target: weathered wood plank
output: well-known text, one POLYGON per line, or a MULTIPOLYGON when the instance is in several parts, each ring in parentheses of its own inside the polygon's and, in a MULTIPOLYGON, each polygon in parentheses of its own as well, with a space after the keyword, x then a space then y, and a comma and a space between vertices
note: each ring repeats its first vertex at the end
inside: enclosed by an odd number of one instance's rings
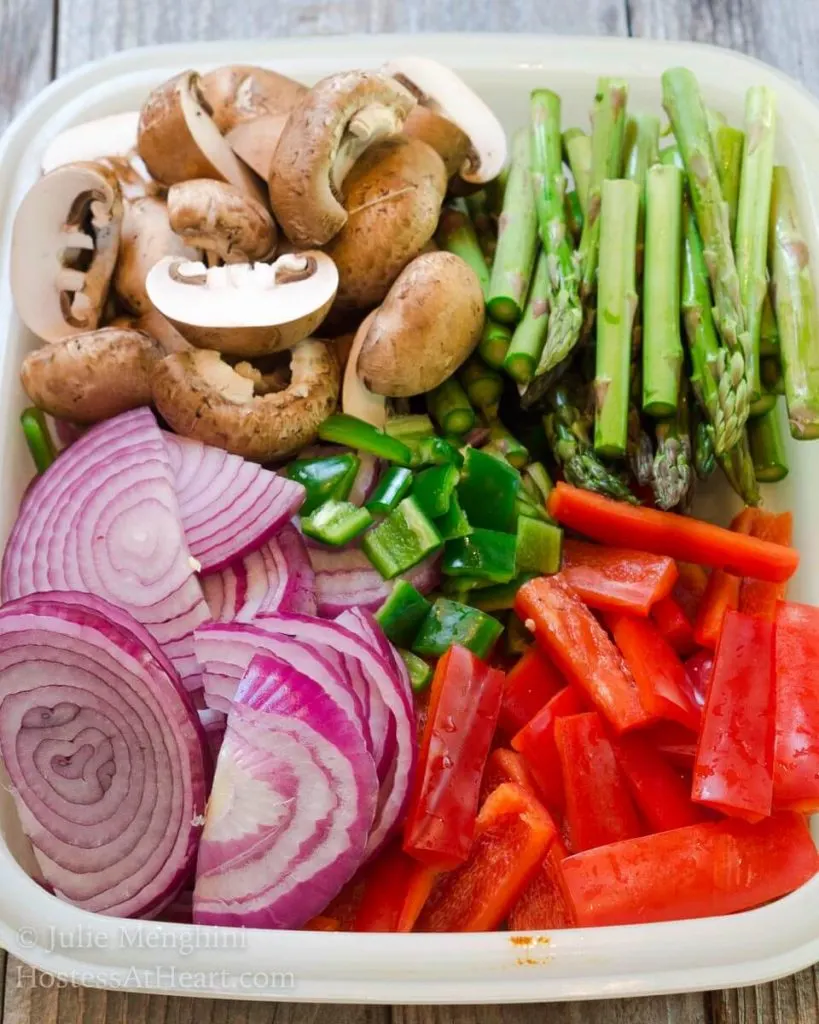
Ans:
POLYGON ((583 1002, 511 1006, 433 1007, 393 1007, 393 1024, 662 1024, 709 1024, 706 1003, 700 994, 691 994, 686 996, 663 997, 595 1002, 583 1002))
POLYGON ((712 1024, 805 1024, 819 1020, 819 970, 813 968, 771 984, 736 990, 714 993, 711 998, 712 1024))
POLYGON ((51 77, 51 70, 54 28, 52 0, 1 0, 0 5, 0 133, 21 106, 47 84, 51 77))

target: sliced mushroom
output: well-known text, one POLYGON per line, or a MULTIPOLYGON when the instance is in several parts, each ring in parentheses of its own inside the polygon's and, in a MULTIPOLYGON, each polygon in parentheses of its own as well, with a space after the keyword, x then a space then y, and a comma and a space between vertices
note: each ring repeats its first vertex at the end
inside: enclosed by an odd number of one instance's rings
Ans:
POLYGON ((106 116, 71 127, 57 135, 47 146, 41 159, 41 170, 45 174, 61 166, 71 163, 99 160, 108 157, 125 158, 136 149, 139 111, 129 111, 123 113, 106 116))
POLYGON ((328 312, 337 289, 338 275, 332 260, 321 251, 282 255, 272 264, 236 264, 208 269, 201 263, 165 258, 153 267, 147 278, 148 295, 155 306, 194 346, 250 358, 289 348, 314 332, 328 312))
POLYGON ((387 63, 382 70, 411 91, 420 104, 457 125, 470 139, 470 150, 460 170, 461 176, 469 183, 483 184, 496 178, 505 165, 507 157, 507 141, 505 131, 497 118, 485 102, 451 69, 430 58, 408 56, 395 59, 387 63))
POLYGON ((357 365, 358 373, 366 387, 380 395, 395 397, 409 397, 430 391, 447 379, 469 356, 479 341, 485 320, 484 299, 480 283, 474 271, 459 257, 445 251, 420 256, 407 266, 395 282, 383 304, 376 312, 363 341, 357 365))
POLYGON ((140 331, 113 327, 107 327, 65 339, 55 344, 43 347, 28 355, 22 364, 21 379, 26 393, 35 405, 56 418, 79 424, 91 424, 151 403, 151 372, 165 354, 156 341, 140 331))
POLYGON ((45 341, 55 342, 70 335, 97 328, 104 309, 117 256, 122 216, 122 200, 115 176, 99 164, 77 163, 62 166, 41 178, 24 197, 15 217, 11 257, 11 285, 17 311, 28 328, 45 341))
POLYGON ((186 71, 155 88, 141 109, 138 130, 138 151, 154 178, 166 185, 197 178, 209 178, 229 182, 260 201, 265 196, 257 180, 236 156, 210 117, 210 109, 203 98, 198 73, 186 71))
POLYGON ((273 158, 280 137, 287 121, 287 114, 272 114, 259 117, 252 121, 239 123, 224 135, 236 155, 266 182, 269 177, 273 158))
POLYGON ((372 147, 358 162, 349 175, 344 187, 344 202, 349 215, 346 225, 326 248, 338 267, 339 282, 336 310, 366 309, 380 303, 404 267, 421 252, 436 230, 447 183, 447 177, 442 160, 433 149, 421 141, 397 138, 372 147))
POLYGON ((134 324, 135 328, 148 334, 159 343, 165 354, 191 350, 193 347, 162 314, 155 309, 151 309, 136 320, 134 324))
POLYGON ((196 179, 171 186, 167 196, 168 212, 171 228, 190 245, 214 254, 226 263, 253 262, 267 258, 274 250, 276 242, 276 227, 267 209, 260 203, 232 185, 207 179, 196 179))
POLYGON ((213 121, 222 133, 227 133, 239 124, 270 114, 287 114, 308 91, 306 86, 274 71, 262 67, 242 65, 220 67, 201 76, 201 89, 207 103, 211 109, 213 121))
POLYGON ((280 138, 272 163, 269 181, 270 201, 277 220, 291 241, 300 246, 323 245, 342 229, 347 219, 347 212, 338 200, 343 182, 356 160, 375 142, 399 133, 415 101, 409 92, 393 80, 370 72, 348 71, 325 78, 312 88, 292 110, 280 138))
POLYGON ((114 277, 114 289, 122 304, 134 314, 141 315, 154 309, 146 289, 146 279, 151 268, 165 256, 174 257, 185 260, 196 260, 200 258, 199 251, 186 243, 171 227, 168 209, 164 200, 157 197, 144 197, 126 205, 121 231, 119 256, 114 277))
POLYGON ((456 124, 426 107, 418 105, 411 112, 404 125, 403 134, 408 137, 420 140, 428 144, 439 154, 445 165, 447 176, 451 178, 456 175, 469 155, 471 147, 470 139, 456 124))
POLYGON ((356 332, 349 353, 344 371, 341 403, 343 411, 379 428, 383 428, 387 420, 387 405, 384 396, 375 394, 366 387, 359 374, 358 366, 361 349, 377 312, 373 310, 364 320, 356 332))
POLYGON ((336 408, 339 391, 339 371, 333 352, 325 342, 307 338, 292 350, 290 385, 284 391, 255 396, 253 380, 238 373, 222 360, 219 353, 205 350, 171 355, 156 365, 153 375, 153 398, 158 411, 176 432, 259 462, 283 458, 316 440, 319 425, 336 408))

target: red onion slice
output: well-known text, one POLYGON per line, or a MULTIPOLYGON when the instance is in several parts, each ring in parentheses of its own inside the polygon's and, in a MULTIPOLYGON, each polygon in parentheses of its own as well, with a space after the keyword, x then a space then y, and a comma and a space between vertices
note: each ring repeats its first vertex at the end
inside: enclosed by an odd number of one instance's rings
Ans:
MULTIPOLYGON (((394 586, 394 581, 385 581, 363 552, 357 547, 333 549, 318 544, 307 547, 314 572, 318 614, 334 618, 348 609, 359 608, 375 611, 383 604, 394 586)), ((403 577, 425 595, 433 590, 440 582, 440 556, 432 555, 413 568, 403 577)))
POLYGON ((276 534, 298 511, 304 501, 305 491, 302 485, 226 451, 163 431, 173 471, 186 538, 192 554, 199 563, 203 572, 213 572, 226 566, 259 547, 276 534))
POLYGON ((376 805, 377 782, 373 762, 358 731, 319 683, 302 675, 280 660, 259 654, 253 660, 239 688, 220 755, 199 854, 194 901, 194 922, 201 924, 297 929, 321 911, 356 871, 362 860, 376 805))
POLYGON ((361 506, 370 496, 374 489, 380 473, 380 462, 374 455, 361 451, 358 455, 360 462, 359 470, 353 483, 348 499, 351 503, 361 506))
POLYGON ((208 763, 199 722, 184 691, 139 637, 138 623, 127 624, 123 613, 77 595, 30 596, 0 608, 0 751, 12 782, 17 811, 47 884, 62 898, 86 910, 126 917, 155 915, 174 898, 192 872, 203 816, 208 763))

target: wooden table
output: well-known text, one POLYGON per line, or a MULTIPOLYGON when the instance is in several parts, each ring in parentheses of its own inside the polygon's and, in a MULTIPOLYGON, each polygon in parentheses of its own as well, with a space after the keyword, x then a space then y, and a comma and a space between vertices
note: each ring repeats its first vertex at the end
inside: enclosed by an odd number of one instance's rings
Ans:
MULTIPOLYGON (((120 49, 154 42, 360 32, 493 31, 623 35, 708 41, 745 51, 786 70, 819 94, 819 0, 323 0, 0 0, 0 130, 23 104, 56 75, 120 49)), ((254 1024, 389 1024, 630 1024, 815 1024, 819 1019, 819 973, 816 968, 779 982, 745 990, 605 1002, 511 1007, 340 1007, 191 1000, 50 987, 44 979, 31 980, 28 970, 10 956, 0 979, 3 990, 3 1024, 254 1024)))

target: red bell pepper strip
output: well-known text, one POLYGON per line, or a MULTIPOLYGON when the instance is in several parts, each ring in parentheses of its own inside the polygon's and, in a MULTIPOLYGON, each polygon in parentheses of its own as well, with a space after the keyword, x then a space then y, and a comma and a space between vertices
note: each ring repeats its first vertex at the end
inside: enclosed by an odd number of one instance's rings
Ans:
POLYGON ((508 672, 506 676, 497 727, 506 735, 512 737, 566 684, 546 655, 533 646, 517 662, 508 672))
POLYGON ((419 867, 418 862, 403 852, 397 841, 383 851, 370 867, 352 929, 358 932, 396 932, 409 889, 419 867))
POLYGON ((698 651, 686 660, 684 664, 686 673, 689 683, 688 693, 694 704, 700 709, 704 706, 707 690, 713 669, 714 655, 710 650, 704 649, 698 651))
MULTIPOLYGON (((739 609, 743 614, 755 615, 773 621, 776 616, 777 602, 784 600, 786 592, 786 584, 767 583, 753 579, 744 579, 741 584, 739 598, 739 609)), ((751 536, 788 547, 792 545, 793 519, 792 514, 788 512, 778 515, 767 513, 757 510, 751 528, 751 536)))
POLYGON ((442 873, 437 869, 416 862, 415 871, 409 881, 405 895, 404 902, 398 920, 396 931, 400 933, 409 933, 413 930, 420 914, 438 879, 442 873))
POLYGON ((803 817, 785 812, 754 825, 735 819, 725 819, 654 834, 568 857, 561 866, 581 927, 634 924, 725 915, 750 909, 780 897, 806 883, 819 869, 819 857, 803 817))
POLYGON ((572 849, 578 852, 642 834, 643 830, 610 741, 605 733, 602 720, 597 713, 593 712, 558 719, 555 724, 555 740, 561 764, 566 801, 566 816, 572 849))
POLYGON ((697 735, 675 722, 663 721, 642 732, 643 736, 656 747, 657 751, 670 762, 688 772, 692 771, 696 755, 697 735))
POLYGON ((773 623, 729 611, 725 618, 705 705, 693 776, 692 798, 727 814, 755 822, 771 813, 773 777, 774 721, 773 623))
POLYGON ((472 850, 468 861, 456 870, 440 876, 417 921, 415 931, 438 932, 468 932, 492 930, 500 924, 534 875, 556 836, 555 825, 543 807, 530 793, 513 783, 506 783, 492 793, 480 811, 472 850))
POLYGON ((795 603, 778 605, 775 632, 775 681, 776 697, 773 790, 774 806, 808 813, 819 810, 819 608, 795 603))
POLYGON ((701 713, 688 697, 688 682, 682 662, 651 621, 624 614, 609 614, 605 620, 639 688, 643 705, 659 718, 667 718, 678 722, 694 731, 698 730, 701 713))
POLYGON ((482 806, 489 794, 502 784, 508 782, 513 782, 530 791, 540 798, 536 783, 526 764, 522 755, 516 751, 498 747, 492 751, 487 761, 482 783, 479 803, 482 806))
POLYGON ((630 505, 559 482, 549 495, 547 505, 550 515, 563 525, 601 542, 650 552, 715 568, 721 568, 739 575, 782 583, 793 575, 799 564, 799 554, 793 549, 738 534, 712 524, 674 513, 630 505))
POLYGON ((313 918, 303 926, 303 930, 318 931, 337 931, 341 930, 339 920, 335 918, 320 915, 313 918))
MULTIPOLYGON (((740 577, 716 568, 711 574, 694 623, 694 637, 697 644, 714 651, 718 642, 724 617, 727 611, 739 609, 740 577)), ((742 535, 751 535, 756 510, 746 506, 732 521, 731 530, 742 535)))
POLYGON ((590 544, 569 539, 563 539, 561 575, 589 606, 604 611, 628 611, 636 615, 647 616, 652 605, 670 593, 677 578, 677 567, 672 559, 636 550, 620 549, 590 544))
POLYGON ((520 752, 541 796, 549 809, 561 814, 565 806, 565 800, 561 765, 554 739, 555 722, 560 717, 579 714, 587 709, 578 691, 573 687, 567 686, 556 695, 512 740, 513 749, 520 752))
POLYGON ((654 831, 660 832, 695 824, 706 819, 708 815, 691 801, 690 788, 681 775, 651 744, 645 737, 638 733, 612 739, 612 745, 620 768, 627 780, 634 800, 643 818, 654 831))
POLYGON ((683 609, 672 595, 656 603, 652 609, 651 614, 652 621, 671 647, 682 657, 686 657, 696 649, 693 626, 687 617, 683 609))
POLYGON ((680 606, 685 614, 688 620, 693 622, 696 618, 698 608, 704 594, 708 581, 709 576, 701 566, 688 562, 677 562, 678 578, 672 590, 671 595, 680 606))
POLYGON ((450 648, 439 660, 432 683, 428 716, 422 741, 415 787, 405 825, 403 848, 407 853, 431 867, 448 870, 467 860, 474 831, 482 776, 496 726, 500 705, 504 676, 502 672, 487 665, 466 649, 457 645, 450 648))
POLYGON ((576 927, 576 914, 563 876, 562 862, 568 854, 557 837, 549 849, 538 870, 509 913, 508 926, 511 931, 546 930, 576 927))
POLYGON ((596 708, 602 712, 617 732, 647 724, 656 718, 641 702, 639 689, 619 652, 593 614, 559 575, 530 580, 519 589, 514 608, 522 621, 534 631, 537 642, 549 655, 567 680, 576 685, 596 708))

